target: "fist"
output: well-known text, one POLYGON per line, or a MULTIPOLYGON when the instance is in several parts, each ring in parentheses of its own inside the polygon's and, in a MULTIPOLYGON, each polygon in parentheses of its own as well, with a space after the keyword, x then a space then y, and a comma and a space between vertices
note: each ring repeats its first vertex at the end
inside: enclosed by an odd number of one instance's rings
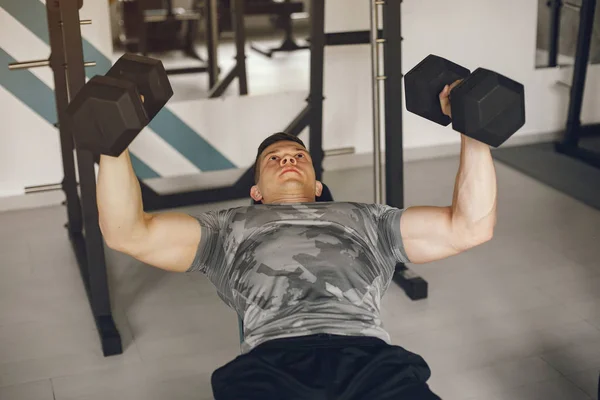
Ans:
POLYGON ((439 95, 440 103, 443 114, 448 116, 452 118, 451 110, 451 106, 449 97, 451 90, 455 88, 463 79, 456 81, 450 85, 446 85, 443 90, 439 95))

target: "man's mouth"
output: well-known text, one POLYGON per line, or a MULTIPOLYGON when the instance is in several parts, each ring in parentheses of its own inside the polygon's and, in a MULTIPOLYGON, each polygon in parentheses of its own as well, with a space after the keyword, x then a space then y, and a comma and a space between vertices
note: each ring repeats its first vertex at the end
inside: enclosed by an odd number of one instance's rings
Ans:
POLYGON ((287 168, 285 169, 284 169, 280 175, 283 175, 289 172, 292 172, 299 173, 297 169, 293 168, 287 168))

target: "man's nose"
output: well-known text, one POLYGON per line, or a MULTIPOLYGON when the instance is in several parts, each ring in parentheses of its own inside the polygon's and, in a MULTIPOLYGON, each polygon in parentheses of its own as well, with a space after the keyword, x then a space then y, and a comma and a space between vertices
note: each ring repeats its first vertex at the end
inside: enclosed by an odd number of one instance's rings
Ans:
POLYGON ((287 165, 288 163, 294 165, 296 164, 296 160, 294 157, 290 156, 284 156, 283 158, 282 156, 281 163, 283 165, 287 165))

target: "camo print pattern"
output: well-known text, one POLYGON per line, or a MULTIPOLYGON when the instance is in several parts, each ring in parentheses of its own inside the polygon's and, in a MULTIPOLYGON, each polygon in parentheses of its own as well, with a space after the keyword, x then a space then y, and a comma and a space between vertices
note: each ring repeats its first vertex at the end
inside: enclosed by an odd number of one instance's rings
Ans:
POLYGON ((214 284, 222 300, 243 318, 245 340, 242 346, 243 354, 267 340, 320 333, 377 337, 389 343, 390 339, 379 317, 381 298, 389 286, 397 262, 408 262, 400 235, 400 217, 403 210, 384 205, 343 202, 320 202, 312 203, 256 205, 208 212, 193 216, 201 223, 202 237, 195 259, 188 272, 201 271, 214 284))

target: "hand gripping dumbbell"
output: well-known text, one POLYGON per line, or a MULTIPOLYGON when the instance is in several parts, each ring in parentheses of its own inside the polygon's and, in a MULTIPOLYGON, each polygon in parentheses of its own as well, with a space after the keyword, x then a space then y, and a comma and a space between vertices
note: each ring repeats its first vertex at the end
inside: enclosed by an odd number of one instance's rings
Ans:
POLYGON ((524 86, 513 80, 490 70, 479 68, 472 73, 467 69, 443 58, 433 55, 429 55, 405 75, 406 108, 411 112, 444 126, 448 126, 451 121, 454 130, 494 147, 498 147, 520 129, 525 123, 525 109, 524 86), (451 91, 449 99, 452 111, 452 120, 442 112, 439 96, 446 85, 450 85, 458 80, 463 80, 451 91))
POLYGON ((156 115, 173 95, 173 91, 161 61, 133 54, 124 54, 104 76, 94 76, 84 85, 67 107, 67 115, 70 121, 77 149, 87 150, 97 155, 102 154, 116 157, 120 155, 143 129, 156 115))

